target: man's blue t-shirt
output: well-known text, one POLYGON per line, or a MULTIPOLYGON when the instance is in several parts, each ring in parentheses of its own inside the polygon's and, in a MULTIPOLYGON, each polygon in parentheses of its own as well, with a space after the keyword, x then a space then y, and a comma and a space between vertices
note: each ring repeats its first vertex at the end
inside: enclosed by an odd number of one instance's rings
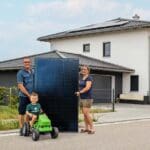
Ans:
MULTIPOLYGON (((22 69, 18 71, 17 76, 17 83, 22 83, 23 85, 30 94, 32 93, 33 89, 33 79, 34 73, 33 75, 33 70, 30 71, 30 72, 24 69, 22 69)), ((19 96, 26 97, 28 97, 26 95, 19 90, 19 96)))
MULTIPOLYGON (((81 90, 86 87, 86 82, 89 81, 93 82, 93 80, 92 76, 89 75, 85 80, 81 79, 80 78, 79 85, 79 89, 81 90)), ((92 99, 92 85, 91 87, 87 92, 83 93, 80 94, 80 98, 83 99, 92 99)))

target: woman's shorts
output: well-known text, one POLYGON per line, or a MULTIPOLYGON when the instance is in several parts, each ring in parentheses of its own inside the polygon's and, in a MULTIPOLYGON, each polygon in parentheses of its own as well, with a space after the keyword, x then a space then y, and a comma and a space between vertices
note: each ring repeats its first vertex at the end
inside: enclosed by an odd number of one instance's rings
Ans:
POLYGON ((93 101, 93 99, 80 99, 80 107, 83 108, 84 107, 91 108, 93 101))

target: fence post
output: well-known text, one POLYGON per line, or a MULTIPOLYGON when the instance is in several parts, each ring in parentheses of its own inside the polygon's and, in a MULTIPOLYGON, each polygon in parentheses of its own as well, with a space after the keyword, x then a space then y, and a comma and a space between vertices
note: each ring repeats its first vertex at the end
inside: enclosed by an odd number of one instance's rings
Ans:
POLYGON ((114 113, 115 109, 115 96, 114 98, 115 95, 115 91, 113 87, 112 92, 112 110, 114 113))
POLYGON ((10 107, 12 106, 11 101, 12 89, 11 87, 9 90, 9 95, 10 107))

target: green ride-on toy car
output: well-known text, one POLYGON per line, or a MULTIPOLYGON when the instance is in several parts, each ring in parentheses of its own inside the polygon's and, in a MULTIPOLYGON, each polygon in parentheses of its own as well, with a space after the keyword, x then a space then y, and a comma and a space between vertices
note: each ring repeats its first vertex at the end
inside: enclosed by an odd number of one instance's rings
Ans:
POLYGON ((42 113, 43 114, 39 114, 37 121, 35 122, 31 130, 30 131, 30 127, 29 123, 26 122, 24 123, 22 132, 24 136, 29 136, 31 132, 32 136, 32 139, 35 141, 39 140, 40 134, 41 133, 50 133, 51 137, 52 138, 54 139, 58 137, 59 131, 57 127, 52 127, 51 122, 51 121, 46 115, 42 113))

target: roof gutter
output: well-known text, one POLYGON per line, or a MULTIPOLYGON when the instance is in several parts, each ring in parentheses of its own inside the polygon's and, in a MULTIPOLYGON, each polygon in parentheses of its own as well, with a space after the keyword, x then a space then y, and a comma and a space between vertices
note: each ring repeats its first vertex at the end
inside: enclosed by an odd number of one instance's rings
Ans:
MULTIPOLYGON (((123 69, 111 68, 103 67, 93 66, 89 66, 92 70, 107 71, 111 72, 109 71, 114 72, 118 72, 131 73, 135 71, 136 70, 129 70, 123 69)), ((8 71, 11 70, 9 71, 14 70, 18 70, 22 68, 24 66, 19 66, 21 67, 14 67, 0 68, 0 71, 8 71)), ((80 66, 83 66, 83 64, 80 64, 80 66)), ((150 84, 150 79, 149 81, 149 86, 150 84)), ((32 66, 33 68, 35 67, 33 66, 32 66)), ((150 66, 150 61, 149 64, 150 66)), ((150 73, 150 70, 149 71, 150 73)), ((149 91, 150 93, 150 90, 149 91)))
MULTIPOLYGON (((113 68, 103 67, 93 66, 89 65, 90 69, 102 71, 116 72, 130 73, 132 73, 136 71, 131 69, 130 70, 128 69, 129 70, 125 69, 121 69, 113 68)), ((83 66, 81 63, 80 66, 83 66)))
POLYGON ((58 39, 67 38, 78 36, 85 35, 94 34, 103 33, 114 32, 119 31, 117 32, 131 30, 135 29, 135 30, 137 29, 150 28, 150 25, 145 25, 141 26, 137 26, 131 27, 133 26, 127 27, 122 27, 118 29, 118 27, 114 27, 114 28, 110 30, 110 28, 97 29, 89 30, 79 31, 67 33, 63 35, 56 35, 58 34, 46 36, 40 37, 37 39, 38 41, 49 42, 54 39, 58 39))

